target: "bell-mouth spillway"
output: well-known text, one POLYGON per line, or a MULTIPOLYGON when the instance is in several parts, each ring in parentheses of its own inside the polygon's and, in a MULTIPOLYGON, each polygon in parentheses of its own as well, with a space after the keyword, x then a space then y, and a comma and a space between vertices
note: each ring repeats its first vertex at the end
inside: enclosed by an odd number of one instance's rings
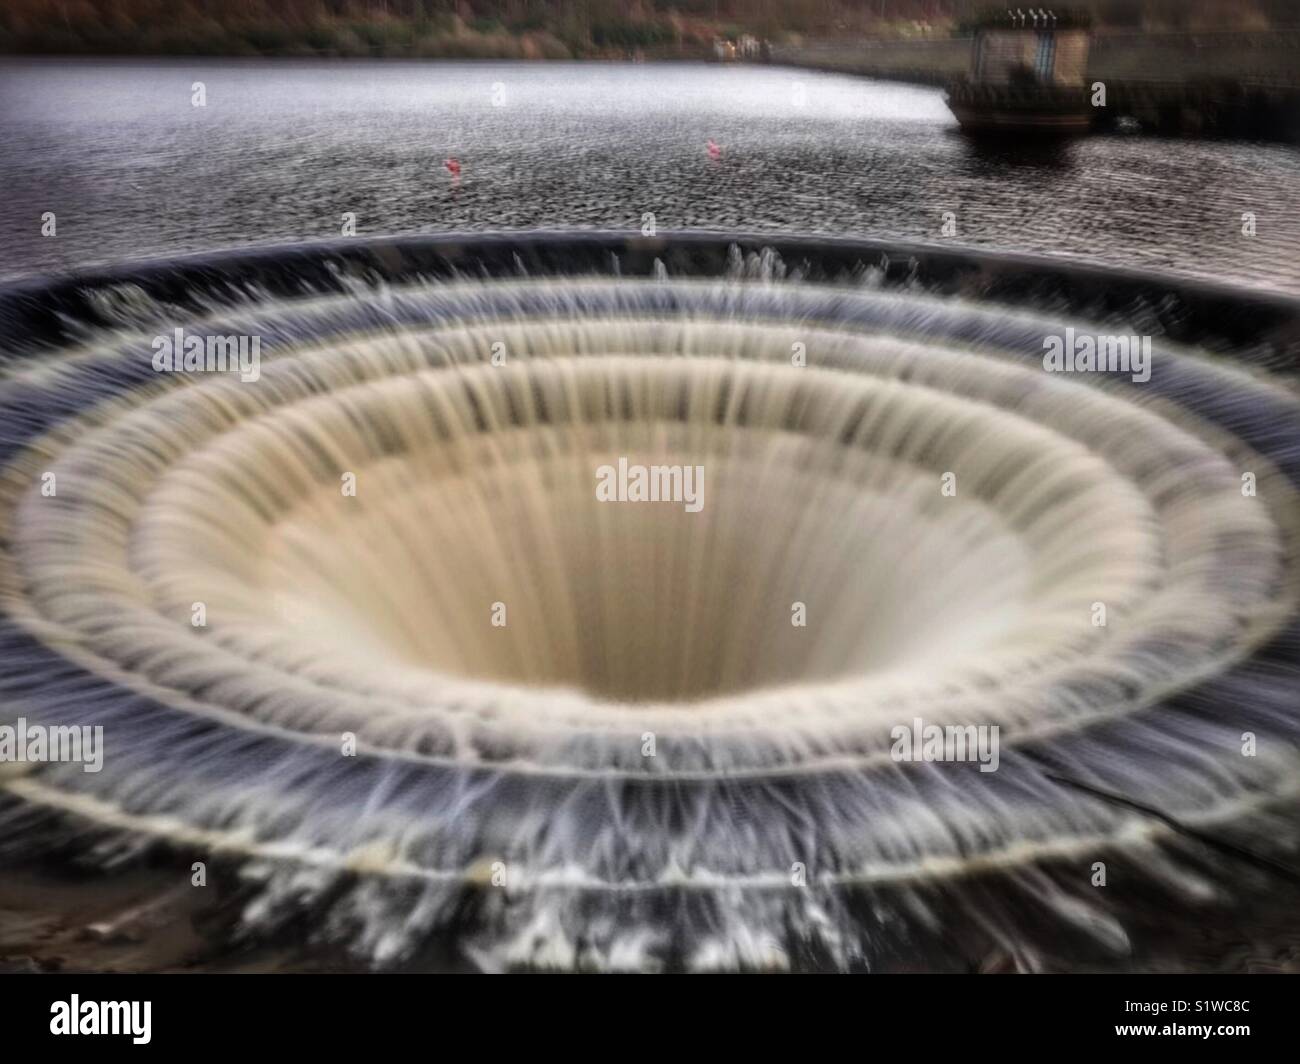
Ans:
POLYGON ((886 968, 908 955, 957 957, 998 943, 1024 968, 1052 966, 1042 926, 1069 927, 1080 956, 1140 955, 1152 908, 1238 905, 1295 874, 1300 426, 1297 300, 1207 282, 1003 253, 879 241, 701 233, 568 232, 389 238, 218 253, 19 282, 0 288, 5 347, 0 392, 0 725, 103 729, 102 762, 0 765, 8 834, 40 817, 108 857, 150 851, 214 855, 246 886, 239 933, 269 934, 308 911, 319 935, 380 966, 400 963, 439 936, 489 968, 886 968), (602 471, 680 470, 686 498, 601 498, 602 471), (1047 361, 1082 337, 1123 339, 1124 365, 1047 361), (928 724, 968 734, 980 757, 951 758, 951 742, 922 753, 928 724), (1098 890, 1098 861, 1142 883, 1137 893, 1098 890))

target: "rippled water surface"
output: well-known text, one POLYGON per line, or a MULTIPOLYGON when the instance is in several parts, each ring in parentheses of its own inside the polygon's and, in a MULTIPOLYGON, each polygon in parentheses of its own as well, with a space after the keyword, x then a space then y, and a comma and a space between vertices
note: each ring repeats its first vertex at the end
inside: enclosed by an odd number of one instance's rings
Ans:
POLYGON ((1207 274, 1250 285, 1300 292, 1300 151, 1285 146, 1112 135, 1028 148, 977 144, 959 134, 938 90, 778 68, 660 65, 195 60, 7 61, 0 66, 0 272, 7 276, 122 259, 237 245, 338 237, 344 212, 354 212, 359 235, 470 229, 639 226, 653 212, 658 227, 801 231, 971 243, 1207 274), (463 178, 454 183, 442 163, 451 155, 462 160, 463 178), (58 236, 41 237, 41 216, 55 211, 58 236), (1257 235, 1242 235, 1242 213, 1255 213, 1257 235), (206 107, 191 105, 195 81, 205 83, 206 107), (955 214, 956 236, 943 236, 944 212, 955 214), (721 145, 721 158, 710 158, 708 140, 721 145))

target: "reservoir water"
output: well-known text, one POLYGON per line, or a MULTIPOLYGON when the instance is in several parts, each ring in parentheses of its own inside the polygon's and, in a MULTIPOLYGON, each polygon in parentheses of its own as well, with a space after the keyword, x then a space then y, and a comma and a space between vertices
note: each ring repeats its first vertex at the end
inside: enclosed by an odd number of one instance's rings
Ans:
POLYGON ((656 227, 801 232, 939 241, 1077 257, 1126 266, 1200 274, 1250 286, 1300 293, 1300 153, 1288 146, 1113 135, 1028 147, 976 143, 960 135, 939 90, 779 67, 657 64, 268 60, 9 60, 0 70, 0 277, 240 245, 337 238, 351 213, 358 236, 464 230, 583 227, 641 229, 652 213, 656 227), (42 236, 44 213, 56 215, 56 236, 42 236), (451 157, 463 165, 457 182, 443 164, 451 157), (1254 215, 1254 236, 1242 233, 1245 214, 1254 215))

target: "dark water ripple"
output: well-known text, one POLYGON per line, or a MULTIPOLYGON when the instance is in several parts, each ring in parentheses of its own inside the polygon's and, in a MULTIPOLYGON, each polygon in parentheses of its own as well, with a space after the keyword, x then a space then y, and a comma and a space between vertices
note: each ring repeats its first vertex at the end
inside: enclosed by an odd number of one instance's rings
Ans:
POLYGON ((639 227, 649 211, 660 228, 734 228, 941 240, 944 211, 955 212, 958 242, 1084 257, 1122 265, 1199 273, 1253 286, 1300 292, 1300 151, 1279 145, 1173 140, 1117 135, 1037 147, 982 146, 961 136, 936 90, 775 68, 662 65, 183 60, 6 61, 0 72, 0 276, 216 247, 338 237, 344 212, 355 212, 359 234, 434 232, 457 229, 639 227), (449 155, 463 161, 464 179, 455 185, 442 164, 449 155), (58 236, 41 237, 41 213, 56 212, 58 236), (191 106, 191 84, 206 85, 207 107, 191 106), (1257 235, 1242 236, 1241 215, 1256 214, 1257 235), (705 149, 710 138, 724 148, 717 161, 705 149))

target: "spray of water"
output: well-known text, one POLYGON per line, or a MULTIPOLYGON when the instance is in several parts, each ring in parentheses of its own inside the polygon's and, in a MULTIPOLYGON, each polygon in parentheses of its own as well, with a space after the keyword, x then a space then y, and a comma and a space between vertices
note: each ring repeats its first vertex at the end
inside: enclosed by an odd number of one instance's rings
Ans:
POLYGON ((383 965, 443 931, 486 967, 525 964, 578 968, 866 966, 971 924, 1034 967, 1033 922, 1074 929, 1102 950, 1129 948, 1124 908, 1089 878, 1095 861, 1131 861, 1157 889, 1197 901, 1223 893, 1222 847, 1294 846, 1297 784, 1296 632, 1300 402, 1278 381, 1157 342, 1150 379, 1044 372, 1043 344, 1065 321, 871 286, 663 277, 427 281, 217 308, 198 318, 151 305, 55 354, 14 362, 0 386, 0 692, 5 720, 105 728, 103 771, 72 764, 1 765, 12 833, 37 809, 101 828, 105 863, 153 842, 229 857, 256 888, 240 919, 254 931, 316 909, 316 931, 383 965), (162 319, 193 334, 261 337, 261 375, 154 371, 152 342, 162 319), (896 760, 894 730, 917 721, 998 730, 999 763, 896 760), (600 469, 626 465, 699 471, 699 504, 601 500, 600 469), (973 882, 991 875, 1021 900, 994 905, 973 882), (1188 836, 1217 840, 1211 857, 1188 851, 1188 836))

